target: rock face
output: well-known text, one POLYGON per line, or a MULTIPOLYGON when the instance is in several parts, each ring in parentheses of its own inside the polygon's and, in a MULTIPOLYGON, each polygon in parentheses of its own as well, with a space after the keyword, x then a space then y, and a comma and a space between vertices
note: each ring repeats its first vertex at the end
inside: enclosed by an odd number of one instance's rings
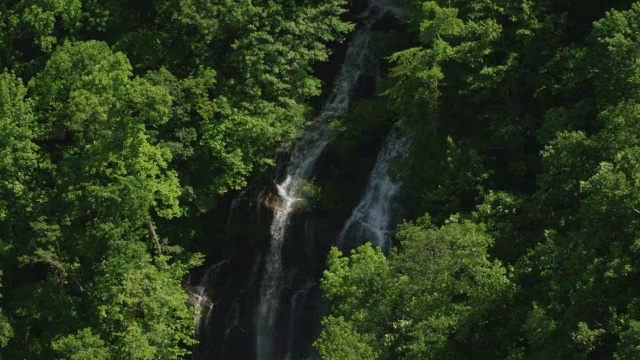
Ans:
POLYGON ((199 343, 194 349, 193 359, 303 359, 313 355, 311 345, 320 333, 320 321, 325 311, 318 285, 330 247, 336 245, 340 231, 366 190, 367 183, 388 128, 382 129, 375 139, 359 144, 354 158, 344 159, 331 144, 333 134, 328 126, 330 120, 345 113, 355 98, 375 95, 370 86, 377 83, 376 62, 369 50, 370 29, 387 15, 389 9, 384 1, 373 0, 357 21, 361 22, 343 54, 343 66, 334 81, 334 89, 316 120, 308 126, 305 133, 273 176, 275 180, 251 187, 234 199, 230 207, 225 236, 208 257, 212 265, 202 273, 200 282, 194 286, 194 301, 212 305, 203 308, 197 321, 199 343))
POLYGON ((284 204, 283 200, 277 192, 276 185, 275 183, 274 186, 269 188, 267 192, 262 201, 262 205, 269 211, 274 212, 282 208, 284 204))

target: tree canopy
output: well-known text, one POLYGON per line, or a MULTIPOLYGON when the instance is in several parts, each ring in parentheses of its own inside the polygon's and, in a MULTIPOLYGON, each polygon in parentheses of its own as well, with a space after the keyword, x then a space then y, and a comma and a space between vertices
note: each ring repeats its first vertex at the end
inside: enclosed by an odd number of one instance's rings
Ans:
POLYGON ((193 344, 194 309, 189 308, 183 281, 188 272, 203 261, 192 241, 203 235, 188 227, 210 215, 221 195, 246 186, 247 180, 272 166, 277 144, 293 140, 310 113, 309 98, 319 95, 320 81, 312 74, 316 62, 328 60, 328 42, 341 40, 351 27, 343 18, 345 1, 290 1, 164 0, 143 2, 78 0, 16 1, 0 3, 0 116, 0 354, 8 359, 181 359, 188 355, 193 344))
MULTIPOLYGON (((331 210, 340 216, 359 190, 344 185, 373 162, 373 143, 394 122, 409 145, 390 167, 393 178, 402 184, 400 222, 389 254, 368 244, 344 251, 330 250, 320 288, 329 306, 313 355, 325 359, 640 359, 640 1, 502 0, 396 0, 398 8, 407 9, 402 23, 386 17, 372 27, 370 52, 379 57, 357 86, 365 94, 375 81, 378 92, 357 97, 347 115, 330 123, 334 138, 327 161, 342 161, 352 168, 346 176, 324 174, 345 164, 327 165, 307 185, 314 198, 304 210, 331 210)), ((8 359, 180 359, 188 357, 194 343, 194 309, 187 304, 188 274, 204 262, 203 245, 218 228, 208 228, 212 220, 227 217, 218 207, 229 193, 243 189, 274 167, 278 146, 293 143, 311 117, 325 80, 319 67, 354 27, 347 20, 363 5, 363 1, 320 0, 13 0, 0 3, 0 357, 8 359)))
POLYGON ((387 93, 412 143, 408 154, 397 161, 396 178, 404 183, 409 218, 420 219, 400 226, 396 235, 396 248, 387 256, 365 244, 346 258, 333 250, 321 285, 332 307, 316 346, 321 358, 379 359, 418 358, 527 359, 633 359, 638 357, 638 260, 638 158, 638 30, 639 3, 631 1, 594 2, 502 0, 460 1, 413 1, 414 15, 408 26, 414 38, 412 47, 392 54, 387 93), (356 343, 350 353, 344 342, 356 343))

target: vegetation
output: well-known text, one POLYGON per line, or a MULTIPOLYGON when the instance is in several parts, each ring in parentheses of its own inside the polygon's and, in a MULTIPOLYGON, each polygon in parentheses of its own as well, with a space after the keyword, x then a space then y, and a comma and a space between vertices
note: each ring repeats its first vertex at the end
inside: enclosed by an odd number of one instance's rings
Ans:
MULTIPOLYGON (((597 1, 549 0, 404 0, 411 9, 402 35, 375 33, 371 52, 384 57, 380 79, 385 94, 358 101, 349 114, 332 122, 334 157, 349 163, 368 145, 375 144, 395 119, 411 144, 392 172, 403 183, 406 220, 398 227, 395 246, 388 255, 367 244, 345 255, 333 249, 320 286, 331 307, 315 346, 319 358, 330 359, 640 359, 640 48, 640 2, 629 0, 597 1)), ((183 282, 187 273, 204 261, 195 244, 202 235, 192 225, 210 215, 224 194, 244 188, 249 180, 273 166, 277 145, 293 141, 313 111, 309 101, 320 94, 321 80, 314 77, 314 65, 329 58, 328 43, 341 41, 352 28, 345 20, 347 0, 42 0, 13 0, 0 3, 0 359, 139 360, 186 358, 193 344, 193 310, 188 308, 183 282)), ((299 183, 304 198, 297 210, 338 209, 355 197, 325 179, 299 183)))
POLYGON ((169 234, 194 232, 172 219, 194 219, 211 210, 221 195, 246 185, 247 178, 271 166, 276 144, 292 140, 309 113, 308 98, 319 94, 320 81, 312 76, 312 64, 328 59, 327 42, 339 41, 351 27, 341 19, 345 1, 295 1, 159 0, 139 2, 112 0, 33 1, 19 0, 0 3, 0 236, 0 280, 0 358, 15 359, 179 359, 188 354, 193 341, 193 311, 187 308, 182 282, 188 271, 202 262, 202 256, 181 248, 193 248, 188 235, 174 239, 169 234))
POLYGON ((420 220, 403 223, 397 233, 398 245, 387 257, 367 244, 345 257, 336 250, 331 252, 321 286, 332 306, 316 348, 325 359, 639 359, 640 294, 639 229, 640 90, 638 78, 640 3, 629 1, 600 2, 493 0, 414 1, 412 28, 415 35, 414 47, 393 54, 390 74, 395 80, 387 91, 391 106, 397 107, 412 143, 409 154, 396 165, 410 204, 410 216, 420 220))

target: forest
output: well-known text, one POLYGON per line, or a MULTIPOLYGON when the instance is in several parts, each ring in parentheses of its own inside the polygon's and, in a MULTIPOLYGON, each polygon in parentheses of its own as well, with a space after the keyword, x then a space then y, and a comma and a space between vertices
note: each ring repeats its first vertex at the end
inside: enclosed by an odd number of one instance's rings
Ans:
POLYGON ((7 0, 0 2, 0 360, 345 359, 506 359, 640 359, 640 1, 620 0, 7 0))

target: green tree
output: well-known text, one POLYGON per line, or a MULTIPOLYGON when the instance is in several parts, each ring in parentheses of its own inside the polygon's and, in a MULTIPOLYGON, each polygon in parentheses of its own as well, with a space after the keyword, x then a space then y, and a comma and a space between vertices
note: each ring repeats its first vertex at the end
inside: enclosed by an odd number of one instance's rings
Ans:
POLYGON ((91 328, 86 328, 73 335, 66 336, 55 340, 52 346, 55 351, 58 352, 60 359, 71 360, 89 360, 93 359, 98 360, 108 360, 110 359, 108 350, 104 341, 98 336, 92 333, 91 328))
POLYGON ((78 31, 81 25, 82 5, 82 0, 53 0, 37 1, 26 0, 5 2, 0 5, 0 18, 2 25, 2 35, 0 39, 3 49, 0 56, 0 67, 4 68, 9 67, 21 74, 32 76, 42 64, 43 59, 47 57, 64 38, 71 36, 78 31))
MULTIPOLYGON (((325 280, 344 293, 329 299, 335 304, 322 336, 325 354, 335 344, 335 351, 346 355, 334 333, 343 331, 364 347, 372 348, 379 358, 442 358, 571 359, 635 358, 637 350, 638 289, 638 188, 638 109, 637 102, 638 2, 624 1, 602 4, 581 4, 565 1, 451 1, 417 1, 410 29, 415 33, 414 47, 392 55, 390 98, 397 106, 413 144, 398 168, 409 200, 410 218, 429 210, 440 227, 420 221, 401 226, 398 249, 387 260, 393 279, 381 294, 384 300, 394 298, 402 305, 382 312, 393 326, 384 327, 367 318, 367 306, 380 318, 380 309, 357 296, 368 292, 349 280, 351 263, 331 260, 325 280), (447 219, 452 212, 472 213, 475 222, 447 219), (510 277, 500 262, 493 262, 492 255, 506 262, 510 277)), ((364 270, 385 280, 371 256, 364 270)))
POLYGON ((40 269, 40 275, 19 281, 7 302, 15 320, 16 344, 8 348, 7 356, 19 358, 51 358, 56 353, 61 356, 86 356, 73 350, 79 344, 89 343, 93 348, 89 353, 112 358, 151 359, 159 358, 176 359, 183 356, 191 343, 192 317, 185 304, 186 296, 181 287, 181 280, 188 270, 200 262, 199 257, 188 260, 189 256, 182 254, 156 233, 154 219, 178 216, 181 212, 178 202, 180 190, 177 174, 168 169, 171 151, 151 137, 150 130, 168 121, 172 97, 163 88, 131 75, 131 67, 123 53, 113 53, 105 43, 92 41, 64 44, 55 51, 45 68, 30 84, 37 117, 42 127, 38 142, 53 165, 42 170, 40 175, 45 196, 37 217, 30 224, 31 238, 11 255, 20 260, 10 271, 28 274, 40 269))
POLYGON ((487 252, 493 241, 491 237, 487 235, 483 226, 453 217, 446 224, 439 228, 432 225, 428 216, 414 223, 409 223, 402 225, 397 235, 401 241, 401 249, 392 259, 395 269, 409 278, 408 284, 412 299, 419 300, 411 303, 412 307, 409 317, 413 325, 410 332, 410 351, 407 358, 478 357, 486 358, 499 357, 502 349, 481 335, 491 327, 487 320, 493 317, 500 318, 494 300, 504 300, 511 287, 504 268, 499 261, 491 259, 487 252), (471 352, 465 355, 465 350, 471 352))
POLYGON ((640 94, 640 69, 637 63, 630 60, 637 56, 640 52, 640 39, 638 35, 638 20, 640 16, 640 3, 634 2, 629 10, 625 11, 610 10, 604 18, 593 23, 593 30, 589 37, 590 43, 588 48, 590 63, 589 74, 593 79, 596 91, 597 101, 604 106, 614 105, 621 99, 637 99, 640 94))
POLYGON ((366 244, 353 251, 351 258, 345 257, 335 248, 331 250, 328 259, 328 269, 324 273, 320 287, 333 306, 331 315, 324 320, 324 328, 320 338, 315 345, 325 358, 334 358, 341 354, 354 359, 362 359, 361 355, 372 354, 377 356, 385 356, 385 347, 379 339, 385 338, 390 330, 391 315, 398 304, 394 302, 398 289, 388 261, 379 248, 373 248, 370 244, 366 244), (343 337, 336 335, 342 331, 346 331, 345 336, 352 340, 356 341, 352 349, 346 349, 343 337), (365 353, 359 354, 352 351, 359 348, 365 353))
POLYGON ((106 339, 111 359, 182 359, 189 351, 189 346, 195 343, 192 339, 193 327, 193 314, 185 305, 188 296, 181 289, 182 278, 190 268, 201 263, 200 258, 194 258, 191 263, 183 264, 177 262, 169 263, 171 257, 161 256, 153 259, 144 243, 117 239, 111 242, 109 252, 99 267, 98 274, 91 284, 91 297, 95 303, 92 315, 96 317, 96 330, 102 339, 106 339))
POLYGON ((32 101, 25 99, 26 90, 22 82, 11 73, 0 73, 0 180, 0 239, 0 275, 4 272, 5 276, 0 278, 0 289, 3 281, 10 286, 3 287, 10 296, 0 297, 0 348, 4 347, 12 337, 14 332, 9 320, 12 316, 9 302, 14 288, 10 285, 18 278, 14 271, 17 261, 16 256, 31 233, 29 223, 34 220, 34 215, 42 198, 34 188, 37 183, 37 170, 47 166, 40 155, 35 140, 39 134, 32 109, 32 101))
POLYGON ((24 227, 21 222, 29 223, 29 213, 37 206, 38 198, 33 192, 34 176, 38 168, 46 166, 39 153, 38 147, 35 141, 39 133, 32 109, 32 102, 24 97, 27 91, 22 82, 12 74, 2 73, 0 77, 0 147, 0 210, 0 256, 11 249, 14 238, 19 238, 24 227))
POLYGON ((560 44, 557 32, 563 25, 561 16, 548 13, 549 2, 510 1, 415 1, 416 10, 411 27, 416 33, 418 46, 394 54, 391 58, 395 66, 389 71, 394 82, 388 91, 409 130, 412 143, 399 173, 407 190, 414 195, 411 207, 417 210, 412 217, 429 211, 439 223, 453 213, 471 210, 481 199, 487 187, 505 189, 532 186, 532 172, 536 170, 532 134, 538 122, 538 113, 543 111, 531 97, 544 85, 539 74, 560 44), (458 156, 450 156, 452 151, 458 156))
POLYGON ((355 360, 376 359, 380 357, 370 344, 375 343, 376 339, 369 336, 359 334, 353 328, 351 324, 341 317, 335 317, 330 315, 323 320, 322 324, 324 328, 321 338, 314 344, 322 359, 333 360, 342 359, 355 360))
POLYGON ((490 319, 497 314, 499 301, 509 294, 511 285, 500 262, 489 258, 487 251, 492 241, 480 225, 453 218, 445 225, 439 228, 431 224, 429 217, 424 217, 417 222, 404 224, 398 232, 401 243, 400 249, 387 260, 381 252, 366 244, 353 253, 350 259, 342 256, 334 249, 330 254, 328 262, 329 268, 324 274, 321 287, 333 305, 330 317, 326 318, 324 330, 316 345, 326 359, 336 356, 330 349, 353 358, 360 358, 344 349, 342 338, 334 334, 343 329, 349 338, 357 342, 357 347, 381 359, 429 359, 462 357, 487 358, 498 356, 506 349, 496 348, 491 339, 482 336, 490 319))
MULTIPOLYGON (((6 346, 9 341, 13 335, 13 330, 9 321, 3 312, 2 307, 0 307, 0 349, 6 346)), ((0 271, 0 281, 2 274, 0 271)), ((0 300, 2 297, 0 292, 0 294, 0 300)), ((1 289, 1 282, 0 287, 1 289)))

